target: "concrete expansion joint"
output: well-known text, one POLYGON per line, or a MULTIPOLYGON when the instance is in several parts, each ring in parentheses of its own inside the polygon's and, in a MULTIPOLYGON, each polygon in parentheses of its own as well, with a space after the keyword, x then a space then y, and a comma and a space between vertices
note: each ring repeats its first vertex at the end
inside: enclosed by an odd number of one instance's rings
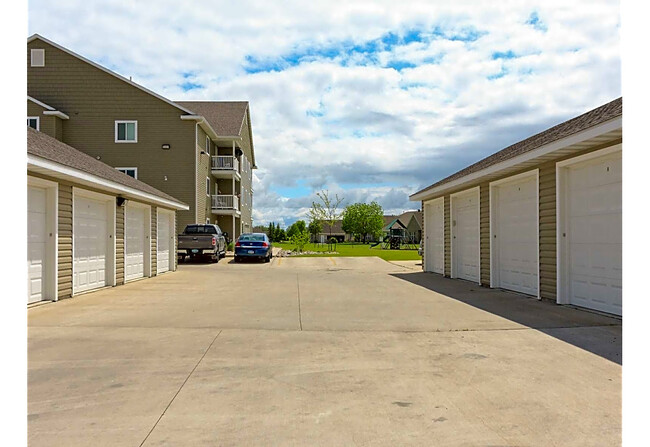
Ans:
POLYGON ((194 372, 205 357, 222 332, 222 330, 220 330, 210 343, 205 351, 195 365, 183 382, 168 404, 165 408, 162 413, 146 436, 141 443, 139 447, 142 447, 145 443, 158 424, 164 416, 169 408, 194 372))

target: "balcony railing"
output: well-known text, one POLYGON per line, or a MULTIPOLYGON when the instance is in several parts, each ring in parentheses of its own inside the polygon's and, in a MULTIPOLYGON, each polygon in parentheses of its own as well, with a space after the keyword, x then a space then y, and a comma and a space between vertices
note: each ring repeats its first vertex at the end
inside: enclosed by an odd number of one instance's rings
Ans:
POLYGON ((237 196, 233 195, 214 195, 211 197, 212 201, 212 210, 239 210, 239 200, 237 196))
POLYGON ((213 156, 211 159, 211 169, 217 171, 230 171, 239 172, 239 161, 236 157, 232 156, 213 156))

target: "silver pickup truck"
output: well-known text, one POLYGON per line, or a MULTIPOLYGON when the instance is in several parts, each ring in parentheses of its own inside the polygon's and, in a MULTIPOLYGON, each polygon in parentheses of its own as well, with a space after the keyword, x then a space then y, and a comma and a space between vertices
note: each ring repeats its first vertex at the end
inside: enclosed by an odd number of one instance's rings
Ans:
POLYGON ((180 261, 184 261, 187 258, 209 257, 213 262, 217 262, 226 255, 226 239, 229 235, 221 231, 220 226, 213 224, 192 224, 186 226, 184 232, 178 235, 178 256, 180 261))

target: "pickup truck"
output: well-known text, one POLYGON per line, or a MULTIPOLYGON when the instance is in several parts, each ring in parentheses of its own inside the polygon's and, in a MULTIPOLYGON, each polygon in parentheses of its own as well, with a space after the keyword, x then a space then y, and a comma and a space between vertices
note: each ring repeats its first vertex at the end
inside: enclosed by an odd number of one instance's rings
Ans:
POLYGON ((191 259, 207 256, 214 262, 217 262, 226 255, 226 239, 229 235, 222 231, 218 225, 212 224, 192 224, 186 226, 184 232, 178 235, 178 256, 182 262, 187 256, 191 259))

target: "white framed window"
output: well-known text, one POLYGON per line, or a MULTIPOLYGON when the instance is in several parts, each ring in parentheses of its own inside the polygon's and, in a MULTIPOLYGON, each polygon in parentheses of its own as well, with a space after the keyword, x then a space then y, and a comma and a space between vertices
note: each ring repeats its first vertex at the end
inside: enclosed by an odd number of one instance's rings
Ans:
POLYGON ((209 196, 210 196, 210 178, 208 177, 206 177, 206 195, 209 196))
POLYGON ((115 120, 115 143, 137 143, 137 121, 133 120, 115 120))
POLYGON ((35 130, 40 131, 40 121, 39 117, 27 117, 27 126, 34 128, 35 130))
POLYGON ((210 219, 208 218, 206 218, 206 224, 210 224, 210 219))
POLYGON ((31 66, 34 67, 44 67, 45 65, 45 49, 31 49, 30 55, 31 57, 31 66))
POLYGON ((209 157, 210 155, 210 140, 209 136, 206 136, 205 146, 205 150, 208 155, 209 157))
POLYGON ((138 176, 137 171, 138 171, 137 167, 116 167, 117 170, 136 179, 138 178, 138 176))

